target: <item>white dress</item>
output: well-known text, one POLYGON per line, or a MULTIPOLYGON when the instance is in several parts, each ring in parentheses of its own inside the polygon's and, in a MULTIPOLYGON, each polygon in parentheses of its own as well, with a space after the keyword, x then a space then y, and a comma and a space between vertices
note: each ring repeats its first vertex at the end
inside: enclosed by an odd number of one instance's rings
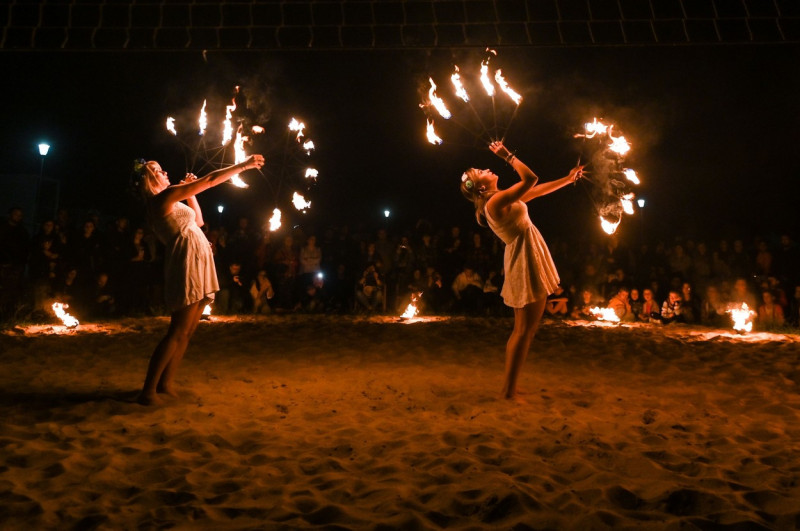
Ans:
POLYGON ((178 201, 174 206, 173 211, 162 218, 153 221, 152 226, 154 233, 165 247, 165 299, 168 309, 173 312, 198 301, 206 300, 211 301, 219 287, 211 246, 205 235, 195 221, 195 210, 178 201))
POLYGON ((529 218, 527 205, 520 200, 511 205, 509 213, 501 223, 494 220, 485 207, 484 212, 490 228, 505 244, 504 259, 505 278, 501 294, 506 305, 515 308, 521 308, 528 304, 545 298, 554 291, 560 281, 554 262, 543 238, 529 218))

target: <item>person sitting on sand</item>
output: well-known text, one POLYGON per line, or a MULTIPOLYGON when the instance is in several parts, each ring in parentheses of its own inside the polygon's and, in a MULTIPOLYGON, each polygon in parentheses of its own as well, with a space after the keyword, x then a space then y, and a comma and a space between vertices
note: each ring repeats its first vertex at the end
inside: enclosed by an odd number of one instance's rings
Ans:
POLYGON ((572 169, 566 177, 546 183, 538 184, 538 178, 529 167, 508 150, 501 141, 491 142, 489 148, 493 153, 508 163, 521 179, 507 189, 498 188, 498 176, 489 170, 469 169, 461 177, 460 189, 465 198, 474 203, 476 220, 482 225, 484 220, 505 245, 504 258, 505 279, 501 293, 506 305, 514 308, 514 327, 506 346, 505 381, 502 392, 503 398, 514 399, 517 395, 517 380, 544 312, 547 295, 554 292, 560 281, 556 268, 544 239, 530 220, 526 203, 538 197, 546 195, 578 180, 582 176, 583 166, 578 166, 572 169))
POLYGON ((629 289, 623 286, 619 288, 616 294, 609 301, 607 306, 612 309, 620 320, 626 322, 631 322, 635 320, 631 305, 629 301, 629 289))
POLYGON ((681 294, 675 290, 670 290, 667 298, 664 302, 661 311, 661 319, 664 324, 669 324, 675 322, 685 322, 682 315, 683 311, 681 294))
POLYGON ((156 161, 137 160, 134 165, 133 185, 143 197, 148 221, 153 231, 165 247, 165 297, 171 316, 169 329, 152 354, 142 390, 136 400, 145 406, 162 402, 159 394, 175 395, 174 378, 189 342, 200 320, 205 304, 212 301, 219 287, 211 247, 200 227, 204 224, 201 210, 195 195, 227 181, 233 176, 248 169, 258 169, 265 163, 262 155, 252 155, 243 162, 214 171, 200 178, 190 173, 178 184, 171 185, 167 174, 156 161))

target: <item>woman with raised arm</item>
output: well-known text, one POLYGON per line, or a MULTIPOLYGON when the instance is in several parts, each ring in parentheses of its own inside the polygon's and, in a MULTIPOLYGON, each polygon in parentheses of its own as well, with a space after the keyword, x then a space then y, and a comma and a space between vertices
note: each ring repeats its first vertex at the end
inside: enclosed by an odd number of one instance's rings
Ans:
POLYGON ((502 396, 508 399, 518 399, 517 381, 543 313, 548 295, 553 293, 559 283, 559 276, 544 239, 530 220, 526 203, 533 199, 553 192, 581 178, 584 166, 576 166, 563 178, 545 183, 538 183, 538 177, 499 141, 490 144, 490 150, 510 165, 520 177, 520 181, 505 189, 498 188, 498 176, 489 170, 469 169, 462 175, 461 192, 469 200, 474 203, 477 222, 484 226, 484 220, 495 234, 505 243, 504 259, 505 279, 501 293, 505 304, 514 309, 514 327, 506 346, 505 379, 502 396))
POLYGON ((148 223, 165 248, 165 300, 171 315, 169 329, 152 354, 143 387, 136 401, 145 405, 162 403, 159 393, 175 396, 174 381, 177 369, 200 319, 204 305, 213 300, 215 292, 219 289, 210 243, 200 228, 205 223, 195 195, 229 180, 232 176, 249 169, 258 169, 265 163, 262 155, 252 155, 244 162, 214 171, 200 178, 190 173, 179 184, 171 185, 167 174, 156 161, 136 161, 134 167, 134 185, 140 192, 144 200, 148 223))

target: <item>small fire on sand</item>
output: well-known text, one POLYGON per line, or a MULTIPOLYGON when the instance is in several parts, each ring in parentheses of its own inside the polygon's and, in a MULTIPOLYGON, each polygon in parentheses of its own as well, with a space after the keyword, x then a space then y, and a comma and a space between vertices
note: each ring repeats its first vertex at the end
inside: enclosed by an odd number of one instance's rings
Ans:
POLYGON ((74 317, 65 311, 65 308, 69 308, 68 304, 57 302, 53 302, 52 308, 56 315, 62 322, 65 327, 71 329, 75 328, 79 325, 79 321, 74 317))

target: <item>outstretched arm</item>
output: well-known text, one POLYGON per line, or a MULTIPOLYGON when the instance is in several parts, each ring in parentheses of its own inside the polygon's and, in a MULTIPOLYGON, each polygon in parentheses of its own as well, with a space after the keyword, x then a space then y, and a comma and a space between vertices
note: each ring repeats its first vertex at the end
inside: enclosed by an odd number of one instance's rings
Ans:
POLYGON ((492 197, 490 209, 498 211, 523 198, 525 194, 535 187, 539 177, 523 162, 507 149, 501 141, 497 141, 490 144, 489 148, 493 153, 507 162, 513 168, 520 178, 520 182, 516 183, 508 188, 499 192, 492 197))
POLYGON ((179 184, 167 188, 157 195, 156 199, 163 214, 165 214, 171 210, 171 205, 179 201, 186 200, 208 189, 223 183, 230 179, 232 176, 249 169, 258 169, 262 167, 264 163, 264 158, 260 155, 252 155, 243 162, 216 170, 202 177, 183 181, 179 184))
POLYGON ((575 182, 582 177, 584 166, 580 165, 571 169, 568 175, 557 180, 544 183, 538 184, 529 190, 522 196, 521 200, 527 202, 537 197, 543 196, 553 192, 571 183, 575 182))

